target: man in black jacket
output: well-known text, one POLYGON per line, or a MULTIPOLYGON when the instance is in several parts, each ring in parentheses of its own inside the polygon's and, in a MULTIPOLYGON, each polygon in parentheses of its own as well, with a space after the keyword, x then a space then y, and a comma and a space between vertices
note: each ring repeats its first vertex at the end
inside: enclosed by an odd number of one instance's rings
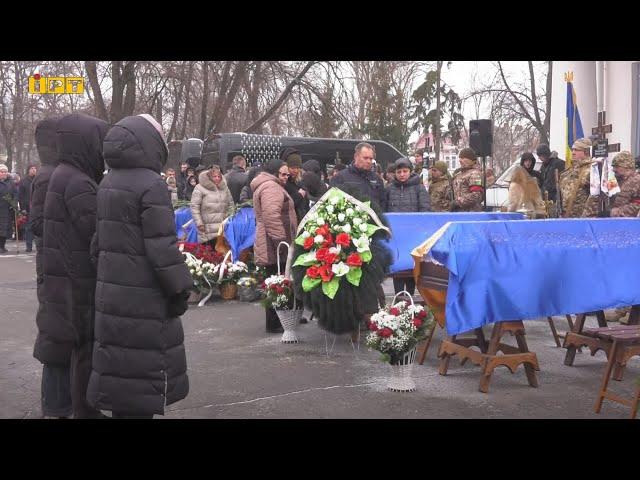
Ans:
POLYGON ((31 226, 30 207, 32 184, 37 172, 37 165, 30 165, 28 169, 27 174, 21 181, 19 187, 19 192, 18 197, 20 208, 23 214, 26 215, 28 220, 24 227, 24 236, 26 247, 26 252, 28 253, 32 252, 33 242, 33 235, 31 226))
POLYGON ((548 145, 544 144, 540 144, 535 151, 542 162, 541 170, 540 168, 539 184, 543 198, 544 198, 545 192, 548 192, 548 199, 557 202, 557 193, 556 170, 558 173, 558 179, 560 174, 565 170, 565 162, 556 157, 551 157, 551 152, 548 145))
POLYGON ((89 255, 91 240, 96 228, 96 191, 104 170, 102 143, 109 126, 107 122, 84 114, 71 114, 60 119, 57 124, 56 142, 59 163, 50 177, 44 205, 43 268, 43 299, 47 314, 38 324, 39 331, 33 355, 43 363, 60 364, 70 364, 71 392, 74 418, 101 418, 102 414, 88 405, 86 399, 87 382, 91 368, 91 354, 93 343, 93 325, 96 272, 89 255))
POLYGON ((289 176, 284 186, 285 189, 294 202, 294 206, 298 223, 304 217, 309 210, 309 200, 307 197, 307 193, 300 184, 301 178, 302 158, 301 153, 297 150, 290 147, 284 149, 281 154, 280 159, 287 164, 289 171, 289 176))
POLYGON ((164 414, 166 406, 187 397, 189 389, 183 328, 180 317, 187 309, 187 299, 194 282, 177 246, 174 215, 166 185, 159 174, 167 161, 168 153, 161 127, 148 113, 124 118, 111 128, 104 140, 104 156, 111 169, 97 191, 97 229, 92 245, 92 256, 97 257, 97 272, 95 330, 95 346, 87 395, 88 401, 94 408, 113 411, 113 418, 152 418, 154 414, 164 414))
POLYGON ((386 199, 386 195, 383 182, 371 169, 372 164, 375 157, 375 150, 373 146, 366 142, 361 142, 355 147, 354 160, 345 170, 339 172, 330 182, 331 186, 339 188, 346 187, 355 187, 363 194, 370 198, 372 202, 376 202, 383 211, 387 210, 386 199))
POLYGON ((238 205, 239 201, 240 193, 242 189, 247 183, 248 176, 245 170, 246 168, 246 159, 241 155, 237 155, 232 158, 233 168, 225 174, 225 179, 232 196, 234 203, 238 205))

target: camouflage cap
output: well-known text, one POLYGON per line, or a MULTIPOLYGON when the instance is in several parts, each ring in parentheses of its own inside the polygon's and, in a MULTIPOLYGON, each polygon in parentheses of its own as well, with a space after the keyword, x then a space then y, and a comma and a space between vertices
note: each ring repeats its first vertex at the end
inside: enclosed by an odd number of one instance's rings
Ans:
POLYGON ((432 168, 439 170, 442 174, 446 175, 448 172, 447 164, 443 161, 436 161, 432 168))
POLYGON ((622 151, 617 154, 614 158, 612 162, 612 166, 633 169, 635 168, 635 162, 633 157, 629 151, 622 151))
POLYGON ((592 141, 588 138, 581 138, 576 140, 572 146, 573 149, 579 149, 587 151, 589 151, 592 146, 592 141))

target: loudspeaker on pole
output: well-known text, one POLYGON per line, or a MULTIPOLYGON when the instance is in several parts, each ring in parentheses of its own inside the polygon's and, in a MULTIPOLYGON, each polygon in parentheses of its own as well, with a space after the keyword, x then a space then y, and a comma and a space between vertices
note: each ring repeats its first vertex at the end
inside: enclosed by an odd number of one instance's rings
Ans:
POLYGON ((470 133, 469 145, 479 157, 492 156, 492 145, 493 141, 492 126, 492 120, 486 119, 480 119, 478 120, 470 120, 469 125, 469 135, 470 133))

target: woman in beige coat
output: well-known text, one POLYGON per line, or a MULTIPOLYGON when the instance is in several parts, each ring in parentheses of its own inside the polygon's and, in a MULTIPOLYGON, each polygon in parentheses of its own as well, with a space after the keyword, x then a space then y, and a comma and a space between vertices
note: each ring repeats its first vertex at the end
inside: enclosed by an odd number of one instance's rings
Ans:
POLYGON ((536 218, 545 216, 545 206, 536 178, 529 175, 523 167, 519 166, 515 168, 511 178, 509 189, 508 212, 514 212, 523 209, 535 213, 536 218))
MULTIPOLYGON (((276 159, 270 161, 265 167, 263 172, 259 173, 250 185, 253 192, 253 202, 256 221, 256 230, 254 248, 255 264, 266 267, 267 275, 277 274, 277 248, 280 241, 286 241, 293 249, 293 241, 295 237, 297 226, 297 221, 293 201, 284 187, 289 175, 288 168, 286 164, 280 160, 276 159)), ((271 333, 282 332, 283 330, 277 315, 273 309, 266 309, 266 330, 271 333)), ((287 253, 284 248, 281 252, 281 262, 285 261, 287 253)), ((281 265, 281 271, 284 271, 284 265, 281 265)))
POLYGON ((199 184, 194 188, 191 199, 191 208, 192 216, 198 230, 198 242, 202 243, 215 241, 222 221, 226 218, 228 207, 234 203, 230 192, 218 166, 213 166, 209 170, 201 172, 199 176, 199 184))

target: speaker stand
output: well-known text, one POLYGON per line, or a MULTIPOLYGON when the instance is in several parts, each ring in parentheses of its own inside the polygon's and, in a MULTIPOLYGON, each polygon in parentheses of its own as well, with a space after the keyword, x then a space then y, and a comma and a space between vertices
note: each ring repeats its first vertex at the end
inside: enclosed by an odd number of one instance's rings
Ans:
POLYGON ((486 188, 486 156, 482 156, 482 176, 483 198, 483 209, 485 212, 489 211, 487 207, 486 188))

